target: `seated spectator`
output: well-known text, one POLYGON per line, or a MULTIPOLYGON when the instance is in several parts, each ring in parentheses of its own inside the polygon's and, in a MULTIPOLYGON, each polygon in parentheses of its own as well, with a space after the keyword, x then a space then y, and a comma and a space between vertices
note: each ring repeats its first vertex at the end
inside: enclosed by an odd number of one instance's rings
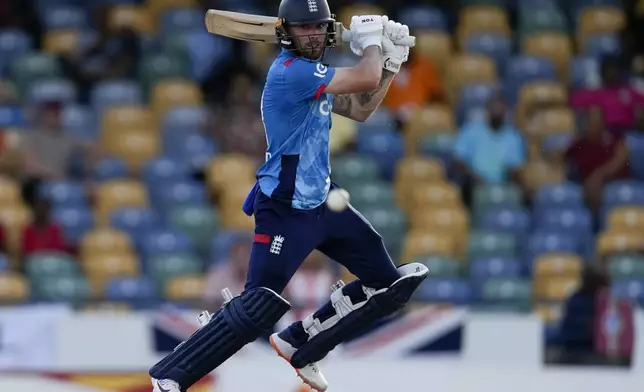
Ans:
POLYGON ((644 95, 633 86, 629 85, 628 79, 623 77, 624 71, 621 62, 614 58, 608 58, 602 63, 601 70, 602 85, 598 88, 583 89, 572 94, 571 99, 571 105, 576 109, 587 109, 594 106, 600 107, 604 114, 606 125, 611 131, 618 132, 626 131, 636 126, 644 111, 644 95))
POLYGON ((404 123, 415 109, 421 108, 433 101, 441 101, 443 98, 443 88, 439 74, 432 63, 420 56, 416 55, 411 50, 409 59, 402 67, 399 73, 391 84, 384 101, 384 105, 393 113, 398 120, 404 123))
POLYGON ((231 246, 228 259, 217 263, 210 268, 206 273, 206 287, 203 299, 206 304, 206 309, 214 311, 222 305, 223 299, 221 292, 224 288, 229 288, 234 295, 239 295, 243 290, 245 285, 252 244, 249 238, 245 236, 236 240, 231 246))
POLYGON ((505 101, 499 97, 494 97, 487 104, 487 121, 476 121, 465 125, 459 132, 454 145, 454 155, 456 168, 463 177, 463 185, 464 197, 467 202, 470 198, 472 187, 477 184, 490 183, 497 183, 509 181, 519 181, 519 170, 524 163, 526 154, 524 140, 516 128, 506 122, 507 109, 505 101))
POLYGON ((261 115, 258 109, 261 92, 257 90, 254 74, 250 71, 234 72, 231 80, 225 104, 216 109, 212 123, 211 133, 224 152, 231 153, 241 153, 251 158, 259 165, 265 161, 266 137, 261 115))
POLYGON ((25 257, 37 252, 44 251, 58 251, 71 253, 71 249, 65 241, 62 228, 52 220, 51 213, 51 206, 49 200, 42 198, 35 199, 33 210, 33 222, 24 229, 22 236, 22 244, 21 248, 22 256, 25 257))
POLYGON ((585 189, 587 201, 590 208, 597 210, 600 204, 603 186, 608 181, 628 177, 630 173, 628 162, 629 158, 629 153, 623 138, 619 135, 606 130, 603 111, 598 106, 587 111, 587 122, 585 132, 566 149, 564 157, 566 162, 574 169, 585 189))
POLYGON ((74 158, 78 157, 79 152, 84 158, 80 171, 85 172, 93 165, 99 154, 98 146, 92 143, 81 141, 63 131, 61 121, 61 104, 57 102, 47 102, 38 108, 37 118, 39 122, 35 128, 21 134, 21 149, 25 162, 25 196, 28 200, 33 198, 33 190, 41 180, 56 179, 63 179, 70 174, 74 158))

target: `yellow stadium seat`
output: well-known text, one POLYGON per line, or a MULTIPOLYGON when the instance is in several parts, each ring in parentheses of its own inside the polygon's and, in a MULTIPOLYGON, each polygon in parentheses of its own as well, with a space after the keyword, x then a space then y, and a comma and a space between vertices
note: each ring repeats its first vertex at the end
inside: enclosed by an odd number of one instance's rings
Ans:
POLYGON ((555 303, 556 304, 548 303, 542 303, 536 305, 535 311, 540 318, 546 323, 548 324, 556 322, 560 320, 561 316, 562 309, 561 308, 561 304, 555 303))
POLYGON ((538 277, 535 277, 535 283, 536 293, 538 300, 551 301, 562 301, 569 297, 579 285, 580 281, 580 277, 570 276, 552 276, 538 277))
POLYGON ((573 134, 576 130, 576 121, 574 112, 571 108, 560 106, 562 107, 555 107, 542 110, 535 114, 525 129, 525 133, 527 137, 536 142, 545 136, 555 134, 568 133, 573 134))
POLYGON ((403 200, 409 197, 411 190, 418 185, 422 183, 440 182, 444 180, 445 174, 445 169, 440 161, 427 157, 413 156, 409 156, 400 160, 397 164, 395 174, 395 184, 397 200, 403 200))
POLYGON ((435 207, 433 206, 413 211, 410 217, 410 224, 412 229, 424 230, 432 232, 444 232, 451 235, 458 236, 466 234, 469 229, 470 222, 468 213, 462 206, 456 205, 449 205, 451 206, 435 207))
POLYGON ((479 83, 493 83, 498 82, 496 66, 492 59, 484 55, 476 54, 460 54, 451 58, 448 64, 446 76, 449 96, 453 106, 458 103, 458 95, 462 87, 468 84, 479 83))
POLYGON ((147 162, 158 155, 161 149, 159 137, 158 135, 147 130, 132 129, 126 132, 108 133, 104 141, 103 146, 109 154, 123 159, 131 169, 139 169, 147 162))
POLYGON ((135 276, 139 275, 140 271, 139 264, 134 254, 101 253, 87 258, 83 260, 83 264, 84 270, 93 290, 95 295, 103 295, 105 284, 111 279, 116 277, 135 276))
POLYGON ((562 183, 565 179, 565 172, 563 166, 543 161, 534 161, 532 162, 528 162, 521 170, 521 177, 522 183, 525 189, 532 191, 542 186, 562 183))
POLYGON ((412 154, 417 151, 418 142, 421 137, 427 134, 439 132, 454 132, 457 127, 455 117, 453 111, 449 106, 440 104, 433 104, 414 111, 404 126, 405 147, 407 154, 412 154))
POLYGON ((153 133, 157 133, 157 124, 153 112, 148 108, 140 106, 114 106, 107 109, 102 118, 101 129, 102 136, 108 136, 113 133, 121 133, 129 131, 131 129, 143 129, 148 130, 153 133))
POLYGON ((568 98, 567 88, 561 83, 550 81, 537 81, 525 83, 521 88, 519 95, 518 113, 517 114, 520 129, 526 129, 529 118, 535 111, 550 107, 562 106, 567 104, 568 98))
POLYGON ((583 268, 583 261, 579 255, 566 253, 549 253, 540 255, 535 261, 534 266, 534 275, 537 276, 580 276, 583 268))
POLYGON ((0 273, 0 303, 6 304, 26 302, 29 298, 30 294, 30 288, 25 278, 20 275, 12 273, 0 273))
POLYGON ((79 40, 81 32, 77 30, 58 29, 56 30, 46 32, 44 37, 43 48, 45 52, 59 55, 75 53, 79 47, 79 40))
POLYGON ((24 228, 31 222, 32 216, 32 211, 26 205, 19 203, 19 204, 0 206, 0 223, 5 230, 7 237, 7 246, 9 254, 12 259, 16 259, 20 254, 22 235, 24 228))
POLYGON ((564 83, 568 82, 569 63, 573 55, 573 45, 568 35, 563 33, 548 32, 529 36, 524 39, 523 43, 524 53, 528 55, 538 56, 546 58, 552 61, 556 67, 559 80, 564 83))
POLYGON ((98 257, 104 254, 111 254, 126 255, 133 254, 134 250, 132 241, 127 233, 108 227, 97 228, 87 233, 81 240, 80 253, 81 260, 86 260, 98 257))
POLYGON ((424 57, 432 63, 440 73, 441 75, 445 74, 448 63, 453 54, 453 46, 450 35, 446 32, 433 30, 421 30, 416 33, 416 45, 413 50, 420 56, 424 57))
POLYGON ((249 53, 247 57, 247 61, 256 69, 261 70, 267 72, 274 58, 276 53, 275 46, 269 45, 259 42, 253 42, 248 42, 248 47, 249 53))
POLYGON ((610 210, 608 217, 608 230, 613 231, 621 231, 623 232, 631 230, 638 232, 644 231, 644 208, 632 206, 623 206, 621 207, 616 207, 610 210))
POLYGON ((455 186, 446 182, 436 182, 432 183, 418 184, 412 188, 409 194, 409 198, 398 201, 406 213, 411 214, 416 210, 426 207, 451 207, 458 206, 462 207, 461 195, 459 189, 455 186))
POLYGON ((490 34, 494 34, 510 36, 510 27, 507 14, 502 8, 493 6, 477 5, 463 7, 459 14, 459 23, 457 29, 457 33, 460 49, 464 48, 467 38, 473 35, 490 34))
POLYGON ((205 287, 204 277, 200 275, 187 275, 174 278, 167 284, 165 293, 167 298, 174 301, 193 301, 202 300, 205 287))
POLYGON ((255 184, 247 181, 239 183, 232 183, 221 191, 219 197, 219 201, 221 216, 222 226, 230 229, 245 230, 254 230, 254 220, 246 215, 241 208, 249 192, 255 184))
POLYGON ((195 106, 203 104, 203 97, 200 88, 194 82, 183 79, 165 79, 155 84, 152 94, 152 106, 156 116, 160 118, 170 109, 176 106, 195 106))
POLYGON ((21 202, 21 192, 19 184, 16 181, 9 177, 0 176, 0 207, 5 206, 10 206, 22 203, 21 202))
POLYGON ((416 231, 410 231, 407 235, 404 241, 402 255, 403 262, 410 262, 419 257, 431 255, 454 257, 457 254, 456 250, 457 243, 453 237, 446 233, 440 232, 416 231))
POLYGON ((374 4, 362 3, 353 3, 353 4, 342 7, 337 14, 336 20, 342 23, 345 27, 349 28, 351 22, 351 18, 356 15, 385 15, 385 10, 381 7, 374 4))
POLYGON ((618 232, 609 231, 599 234, 596 245, 597 254, 600 256, 607 256, 611 254, 622 252, 639 252, 644 251, 644 238, 643 234, 630 231, 623 232, 621 231, 618 232))
POLYGON ((332 116, 333 130, 330 134, 329 146, 331 154, 335 153, 335 152, 344 150, 350 143, 354 141, 357 135, 357 127, 356 122, 348 118, 333 113, 332 116))
POLYGON ((226 154, 215 157, 209 166, 207 175, 208 183, 211 189, 217 192, 222 191, 229 184, 240 182, 250 183, 255 181, 256 166, 247 156, 240 154, 226 154))
POLYGON ((581 12, 577 27, 576 36, 578 48, 583 48, 588 37, 594 34, 617 33, 625 26, 626 22, 624 11, 618 7, 610 6, 586 6, 581 12))
POLYGON ((148 34, 153 33, 154 29, 153 19, 146 8, 141 6, 126 4, 122 4, 120 5, 115 5, 110 8, 108 18, 108 28, 113 31, 117 31, 123 28, 129 28, 138 33, 148 34))
POLYGON ((147 192, 143 184, 134 180, 112 180, 102 183, 99 187, 97 194, 96 207, 97 220, 100 224, 105 225, 109 224, 109 218, 111 213, 121 208, 134 207, 145 207, 149 204, 147 192))
POLYGON ((84 312, 100 312, 102 313, 107 312, 120 314, 124 313, 128 313, 132 311, 132 306, 126 303, 118 302, 104 302, 102 301, 98 303, 91 303, 83 307, 82 310, 84 312))

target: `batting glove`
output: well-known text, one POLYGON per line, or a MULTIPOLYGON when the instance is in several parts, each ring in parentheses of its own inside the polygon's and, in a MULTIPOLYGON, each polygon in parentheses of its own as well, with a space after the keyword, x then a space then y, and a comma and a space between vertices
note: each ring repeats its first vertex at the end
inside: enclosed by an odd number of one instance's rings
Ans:
POLYGON ((361 54, 368 46, 377 46, 382 48, 382 41, 384 26, 381 15, 363 15, 361 16, 353 16, 350 27, 352 35, 351 49, 354 51, 359 50, 361 54))
POLYGON ((408 26, 393 21, 384 16, 383 19, 384 26, 383 31, 383 40, 382 44, 383 52, 383 68, 396 74, 400 71, 402 64, 408 60, 410 47, 393 43, 400 42, 405 38, 409 36, 409 30, 408 26))

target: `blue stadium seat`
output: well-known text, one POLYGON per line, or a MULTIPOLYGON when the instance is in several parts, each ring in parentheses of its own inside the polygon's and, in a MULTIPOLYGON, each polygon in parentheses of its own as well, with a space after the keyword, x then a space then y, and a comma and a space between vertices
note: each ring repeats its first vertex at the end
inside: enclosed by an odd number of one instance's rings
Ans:
POLYGON ((205 27, 203 20, 205 16, 201 10, 192 8, 176 8, 164 12, 161 18, 160 29, 160 33, 164 38, 172 34, 179 34, 195 30, 203 30, 205 27))
POLYGON ((101 181, 105 181, 114 179, 125 178, 128 176, 128 170, 127 165, 124 160, 119 158, 111 157, 102 159, 93 169, 93 176, 96 180, 101 181))
POLYGON ((28 35, 24 31, 16 29, 2 29, 0 32, 0 76, 4 76, 7 70, 7 68, 12 58, 30 51, 32 47, 32 43, 28 35))
POLYGON ((384 179, 392 180, 394 174, 395 166, 398 161, 404 154, 404 148, 402 135, 394 131, 358 131, 357 146, 358 152, 375 157, 378 161, 380 171, 384 179))
POLYGON ((10 268, 10 263, 8 258, 6 254, 2 253, 0 253, 0 272, 5 272, 9 270, 10 268))
POLYGON ((584 87, 590 87, 594 84, 599 84, 601 81, 600 77, 599 64, 596 59, 588 57, 579 56, 572 59, 569 66, 569 74, 571 78, 570 82, 573 89, 578 89, 584 87))
POLYGON ((644 180, 644 134, 638 131, 630 132, 626 135, 626 143, 630 152, 630 165, 633 172, 636 178, 640 180, 644 180))
POLYGON ((5 106, 0 106, 0 127, 21 127, 25 125, 25 117, 23 109, 18 106, 9 105, 5 106))
POLYGON ((582 188, 578 185, 573 183, 565 183, 563 184, 550 185, 541 187, 536 191, 534 202, 534 210, 538 214, 547 209, 572 208, 584 207, 584 197, 582 188))
POLYGON ((496 208, 487 210, 482 214, 479 229, 502 232, 510 232, 519 235, 525 234, 530 228, 531 222, 531 218, 529 213, 526 209, 518 208, 496 208))
POLYGON ((522 271, 522 265, 518 260, 511 258, 491 257, 487 258, 475 259, 470 262, 469 275, 472 280, 483 280, 494 277, 517 277, 521 275, 522 271))
POLYGON ((107 282, 105 286, 105 299, 111 301, 125 302, 136 308, 141 307, 147 307, 155 302, 158 298, 155 286, 149 277, 140 276, 142 277, 122 277, 114 278, 107 282))
POLYGON ((136 208, 132 207, 119 209, 110 215, 110 220, 111 226, 118 230, 122 231, 128 234, 133 240, 136 243, 140 242, 141 236, 157 228, 163 227, 161 219, 153 210, 146 208, 136 208))
POLYGON ((193 244, 188 236, 180 232, 171 230, 158 229, 143 234, 140 239, 139 246, 140 251, 144 258, 148 258, 154 255, 173 253, 193 253, 193 244))
POLYGON ((217 147, 212 139, 200 133, 194 132, 185 133, 180 130, 172 130, 163 134, 163 143, 164 155, 171 158, 190 165, 190 167, 199 168, 211 161, 217 151, 217 147))
POLYGON ((504 80, 505 83, 504 88, 508 101, 512 106, 516 103, 520 89, 525 83, 534 81, 545 80, 557 80, 556 70, 553 62, 545 58, 536 56, 518 56, 509 59, 505 69, 504 80))
POLYGON ((52 6, 46 7, 46 12, 42 12, 42 19, 43 25, 46 30, 65 29, 84 29, 89 28, 88 18, 86 12, 80 7, 65 5, 56 5, 52 6))
POLYGON ((460 124, 466 122, 468 112, 474 108, 480 108, 484 107, 491 97, 492 97, 500 91, 499 85, 495 83, 476 83, 474 84, 468 84, 461 88, 459 94, 457 114, 458 120, 460 124))
POLYGON ((574 24, 577 24, 581 13, 583 9, 589 6, 610 6, 621 7, 622 4, 620 0, 571 0, 569 1, 560 2, 562 6, 567 6, 566 10, 572 18, 574 24))
POLYGON ((81 183, 69 180, 58 180, 56 181, 50 181, 42 184, 39 191, 41 195, 49 199, 54 207, 78 207, 86 205, 87 200, 84 187, 81 183))
POLYGON ((149 162, 144 166, 143 173, 143 178, 147 185, 152 188, 162 185, 160 184, 184 181, 189 179, 190 173, 189 169, 186 165, 168 157, 162 157, 149 162))
POLYGON ((583 49, 583 55, 601 61, 604 57, 611 56, 618 56, 621 54, 622 50, 620 37, 616 34, 600 34, 591 36, 585 41, 585 45, 583 49))
POLYGON ((535 229, 548 232, 575 233, 589 233, 592 229, 592 214, 586 208, 580 207, 575 208, 568 208, 548 209, 535 214, 535 229))
POLYGON ((40 80, 30 86, 27 99, 32 103, 36 103, 36 104, 49 101, 56 101, 67 104, 75 102, 77 97, 77 92, 76 87, 71 81, 62 79, 51 79, 47 80, 40 80))
POLYGON ((525 260, 530 267, 535 258, 542 254, 556 252, 571 253, 575 253, 579 254, 583 250, 581 242, 578 237, 570 233, 550 232, 534 232, 527 240, 526 247, 525 260))
POLYGON ((466 280, 451 278, 435 278, 429 277, 420 285, 415 294, 415 299, 422 301, 434 303, 448 303, 460 305, 468 305, 471 299, 471 288, 469 282, 466 280))
POLYGON ((481 54, 490 57, 495 63, 497 68, 497 72, 502 75, 505 73, 505 68, 508 60, 512 54, 512 42, 510 37, 500 35, 488 34, 470 36, 466 41, 464 51, 468 53, 481 54))
POLYGON ((84 235, 94 227, 95 223, 94 215, 92 210, 85 206, 71 206, 67 207, 56 207, 53 211, 53 219, 62 227, 66 240, 73 244, 78 244, 84 235))
POLYGON ((639 205, 644 204, 644 182, 629 180, 621 180, 619 181, 615 181, 608 184, 604 187, 603 196, 603 205, 606 209, 621 205, 639 205))
POLYGON ((630 279, 626 280, 622 280, 617 282, 613 282, 611 288, 611 292, 614 296, 618 298, 629 299, 639 304, 640 305, 644 305, 644 280, 638 279, 630 279))
POLYGON ((564 151, 570 146, 576 136, 573 132, 569 133, 563 133, 551 135, 546 136, 542 141, 542 145, 541 146, 544 152, 549 153, 556 153, 564 151))
POLYGON ((140 86, 136 82, 127 80, 121 80, 119 81, 109 81, 99 83, 93 87, 90 98, 91 102, 95 109, 102 111, 110 106, 123 105, 137 105, 142 103, 143 97, 140 86))
POLYGON ((90 107, 78 105, 66 105, 62 114, 62 125, 65 131, 78 138, 78 139, 88 141, 97 139, 99 131, 98 122, 95 112, 90 107))
POLYGON ((416 5, 414 6, 408 6, 401 10, 396 20, 401 23, 408 25, 410 29, 422 29, 447 30, 448 26, 447 19, 441 10, 428 5, 416 5))
POLYGON ((165 113, 162 119, 162 128, 164 133, 168 132, 184 130, 201 130, 205 128, 209 120, 209 115, 208 111, 205 107, 197 106, 178 106, 170 109, 165 113))
POLYGON ((231 246, 238 241, 245 240, 252 244, 252 235, 246 232, 234 230, 222 230, 213 238, 211 246, 211 256, 210 258, 211 262, 216 263, 226 260, 229 256, 231 246))
POLYGON ((160 211, 170 212, 171 208, 180 206, 205 204, 207 201, 207 191, 203 184, 193 181, 182 181, 180 182, 159 184, 159 186, 150 189, 150 196, 154 206, 160 211))

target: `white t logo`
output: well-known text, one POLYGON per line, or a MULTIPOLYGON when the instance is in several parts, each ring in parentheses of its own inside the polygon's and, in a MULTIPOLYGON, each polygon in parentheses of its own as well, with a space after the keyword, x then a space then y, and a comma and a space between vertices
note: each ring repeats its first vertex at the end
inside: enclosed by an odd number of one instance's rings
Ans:
POLYGON ((314 75, 320 78, 324 78, 328 71, 328 67, 323 64, 319 63, 317 63, 316 66, 316 73, 315 71, 314 75))

